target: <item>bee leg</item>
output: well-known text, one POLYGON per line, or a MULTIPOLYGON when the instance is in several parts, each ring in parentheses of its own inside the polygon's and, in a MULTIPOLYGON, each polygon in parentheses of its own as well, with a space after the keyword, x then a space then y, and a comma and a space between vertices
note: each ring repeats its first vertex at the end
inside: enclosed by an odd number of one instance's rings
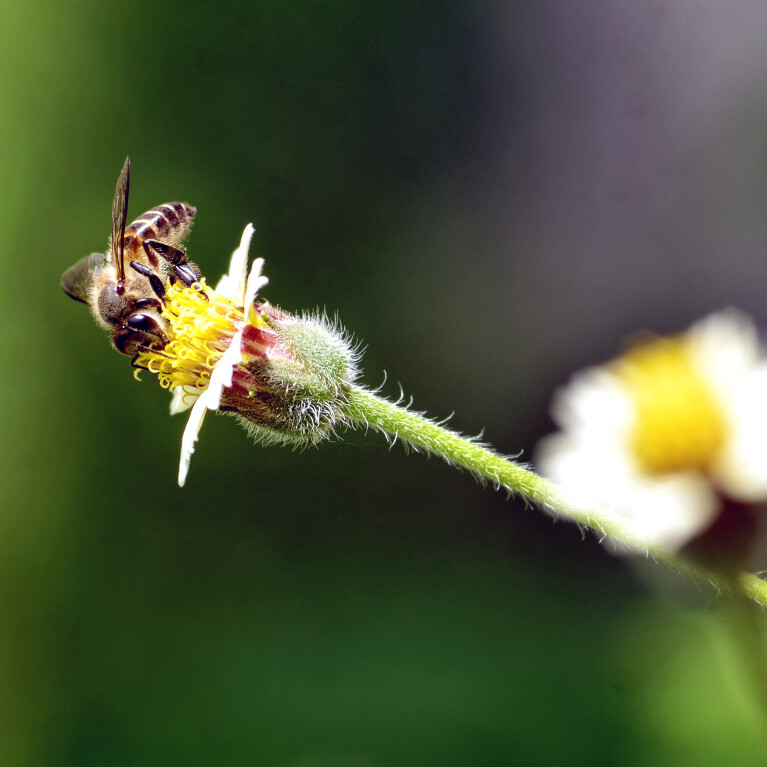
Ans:
POLYGON ((187 287, 194 288, 203 299, 208 300, 208 296, 202 289, 199 284, 199 278, 190 264, 173 265, 173 272, 176 278, 182 282, 187 287))
POLYGON ((156 260, 158 255, 174 267, 174 271, 182 281, 189 287, 195 282, 199 281, 200 277, 193 266, 188 260, 186 251, 156 240, 145 240, 142 244, 150 260, 156 260))
POLYGON ((189 264, 179 264, 173 266, 173 271, 179 280, 188 287, 192 287, 195 283, 199 282, 199 277, 191 267, 189 264))
MULTIPOLYGON (((157 254, 173 266, 173 272, 178 279, 187 287, 192 287, 199 282, 200 278, 194 267, 188 260, 186 251, 167 244, 154 240, 147 240, 143 242, 143 246, 150 260, 156 259, 157 254)), ((201 289, 197 288, 202 297, 207 299, 207 295, 201 289)))
POLYGON ((185 250, 159 241, 158 240, 144 240, 142 244, 150 260, 156 260, 157 254, 172 265, 180 265, 188 263, 187 255, 185 250))
POLYGON ((140 274, 147 277, 153 290, 161 301, 165 295, 165 288, 159 276, 152 271, 152 269, 141 263, 136 261, 131 261, 130 266, 140 274))

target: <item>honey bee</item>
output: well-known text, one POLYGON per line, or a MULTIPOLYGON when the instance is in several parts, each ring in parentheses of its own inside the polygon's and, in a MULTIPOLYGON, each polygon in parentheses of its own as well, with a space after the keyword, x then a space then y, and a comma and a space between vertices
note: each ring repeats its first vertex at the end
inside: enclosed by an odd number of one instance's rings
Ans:
POLYGON ((113 345, 121 353, 135 357, 143 348, 161 349, 167 342, 165 319, 159 316, 165 293, 165 279, 178 279, 189 287, 200 281, 195 266, 188 261, 185 250, 180 247, 192 224, 197 209, 185 203, 173 202, 159 205, 146 212, 126 227, 130 180, 130 160, 128 156, 118 178, 112 211, 112 233, 106 253, 94 253, 81 259, 64 273, 61 283, 63 290, 72 298, 88 305, 97 323, 110 333, 113 345))

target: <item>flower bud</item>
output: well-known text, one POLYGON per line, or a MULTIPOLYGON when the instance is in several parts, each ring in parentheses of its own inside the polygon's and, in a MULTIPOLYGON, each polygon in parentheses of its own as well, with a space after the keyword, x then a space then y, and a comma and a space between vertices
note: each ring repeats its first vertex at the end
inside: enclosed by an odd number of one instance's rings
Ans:
POLYGON ((343 420, 343 406, 346 392, 356 376, 355 354, 343 336, 326 321, 309 317, 296 317, 273 307, 257 303, 252 313, 258 316, 258 323, 245 325, 240 342, 241 362, 234 368, 231 385, 223 390, 219 410, 237 415, 255 436, 268 441, 303 443, 315 443, 331 435, 336 425, 343 420))

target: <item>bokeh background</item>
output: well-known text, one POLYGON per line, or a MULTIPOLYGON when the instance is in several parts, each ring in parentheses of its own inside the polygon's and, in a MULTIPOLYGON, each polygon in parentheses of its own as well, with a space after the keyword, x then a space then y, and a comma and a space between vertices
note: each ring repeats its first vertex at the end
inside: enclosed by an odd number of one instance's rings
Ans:
POLYGON ((0 477, 0 765, 284 765, 292 767, 765 764, 766 739, 735 633, 706 589, 648 568, 656 583, 567 523, 559 523, 441 464, 359 433, 306 452, 254 447, 231 418, 208 418, 183 491, 175 483, 183 419, 167 416, 168 398, 148 376, 139 384, 82 307, 60 293, 59 275, 79 257, 106 246, 115 180, 127 152, 133 160, 131 214, 175 198, 200 209, 189 250, 211 280, 222 272, 246 222, 257 226, 253 252, 267 258, 268 299, 288 309, 328 308, 365 344, 364 381, 397 398, 400 382, 417 407, 487 439, 501 451, 530 458, 537 439, 553 428, 546 414, 552 391, 578 369, 612 356, 626 335, 643 328, 671 332, 722 306, 739 306, 767 326, 767 6, 759 0, 521 0, 517 2, 238 2, 176 4, 31 1, 5 7, 0 33, 2 347, 0 477))

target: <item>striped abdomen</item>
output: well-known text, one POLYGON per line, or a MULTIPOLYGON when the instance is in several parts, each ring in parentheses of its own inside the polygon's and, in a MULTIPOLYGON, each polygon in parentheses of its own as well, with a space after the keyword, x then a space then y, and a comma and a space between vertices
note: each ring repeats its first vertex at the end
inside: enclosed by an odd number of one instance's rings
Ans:
POLYGON ((179 245, 187 234, 190 228, 196 213, 196 208, 185 203, 173 202, 159 205, 146 212, 126 227, 124 235, 124 249, 126 260, 143 260, 147 255, 142 245, 143 241, 154 240, 171 245, 179 245))

